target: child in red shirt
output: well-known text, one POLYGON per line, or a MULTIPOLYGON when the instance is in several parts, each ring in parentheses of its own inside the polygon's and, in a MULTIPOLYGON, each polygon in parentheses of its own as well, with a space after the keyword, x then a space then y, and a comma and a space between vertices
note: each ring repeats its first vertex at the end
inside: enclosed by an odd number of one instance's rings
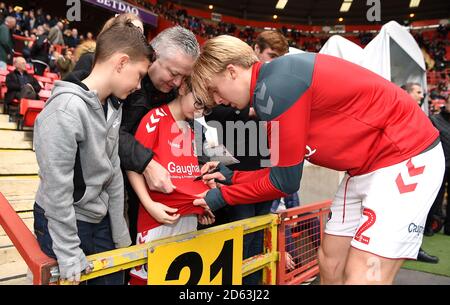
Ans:
MULTIPOLYGON (((168 194, 150 190, 144 180, 143 176, 132 171, 127 172, 128 178, 140 200, 137 228, 137 239, 136 244, 146 243, 156 239, 187 233, 197 229, 197 222, 204 224, 210 224, 214 222, 214 215, 207 210, 206 214, 202 207, 197 207, 192 204, 197 194, 206 192, 210 189, 202 180, 194 181, 195 177, 200 176, 200 168, 194 146, 194 133, 187 122, 193 119, 199 111, 196 107, 189 80, 186 80, 180 87, 178 97, 166 105, 153 109, 142 119, 135 136, 140 143, 154 152, 154 159, 167 169, 176 188, 172 193, 168 194)), ((130 284, 135 285, 145 285, 147 281, 146 265, 132 268, 130 284)))

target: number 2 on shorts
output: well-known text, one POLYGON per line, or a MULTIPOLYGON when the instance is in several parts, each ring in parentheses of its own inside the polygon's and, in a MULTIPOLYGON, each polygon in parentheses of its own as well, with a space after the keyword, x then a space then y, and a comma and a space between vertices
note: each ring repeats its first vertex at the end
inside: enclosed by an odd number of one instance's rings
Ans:
POLYGON ((364 208, 363 211, 363 215, 367 216, 368 218, 361 226, 356 233, 354 237, 355 240, 365 244, 368 245, 370 241, 370 238, 361 234, 366 231, 368 229, 375 223, 376 219, 376 215, 374 211, 368 208, 364 208))

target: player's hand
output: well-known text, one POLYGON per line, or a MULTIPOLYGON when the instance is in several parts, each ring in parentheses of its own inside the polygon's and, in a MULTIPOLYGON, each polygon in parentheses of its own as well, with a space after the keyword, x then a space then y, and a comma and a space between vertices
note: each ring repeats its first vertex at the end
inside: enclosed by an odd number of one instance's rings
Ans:
POLYGON ((146 209, 151 215, 155 220, 162 224, 173 224, 177 222, 180 216, 180 214, 176 214, 177 210, 179 209, 169 207, 161 203, 157 202, 151 202, 150 204, 146 205, 144 205, 146 209))
POLYGON ((148 186, 149 186, 150 190, 158 191, 164 193, 172 193, 175 188, 171 181, 169 172, 162 166, 156 161, 152 159, 147 166, 143 173, 148 186))
POLYGON ((217 168, 218 164, 219 166, 219 161, 210 161, 212 162, 208 162, 202 166, 201 170, 201 174, 204 175, 202 179, 204 183, 208 185, 211 188, 216 188, 221 186, 222 185, 216 181, 224 181, 227 179, 226 178, 223 174, 219 172, 215 172, 210 174, 206 174, 205 173, 212 171, 217 168))
POLYGON ((201 168, 201 174, 204 174, 209 171, 213 170, 219 165, 219 161, 212 161, 205 163, 201 168))

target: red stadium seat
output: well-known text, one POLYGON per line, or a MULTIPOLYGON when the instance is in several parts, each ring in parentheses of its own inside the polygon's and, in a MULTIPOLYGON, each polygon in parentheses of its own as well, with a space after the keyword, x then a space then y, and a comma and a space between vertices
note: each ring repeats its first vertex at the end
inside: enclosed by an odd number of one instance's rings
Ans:
POLYGON ((0 73, 0 82, 1 84, 5 83, 6 79, 6 75, 1 75, 0 73))
POLYGON ((37 80, 43 83, 53 83, 52 79, 47 77, 38 75, 34 75, 34 76, 36 79, 37 80))
POLYGON ((60 79, 59 75, 56 73, 46 72, 45 71, 44 76, 49 78, 53 81, 58 80, 60 79))
POLYGON ((10 72, 15 70, 15 67, 10 65, 7 65, 7 70, 10 71, 10 72))
POLYGON ((8 75, 10 71, 6 70, 0 70, 0 75, 6 76, 7 75, 8 75))
POLYGON ((45 90, 49 90, 51 91, 53 89, 54 85, 53 83, 46 83, 44 84, 44 88, 45 90))
POLYGON ((55 45, 57 44, 53 45, 55 51, 56 51, 60 54, 61 54, 64 47, 63 45, 55 45))
POLYGON ((5 98, 5 95, 7 91, 7 88, 3 83, 0 89, 0 98, 3 99, 5 98))
POLYGON ((44 108, 45 102, 40 100, 21 99, 20 103, 19 112, 20 116, 17 129, 22 130, 24 126, 30 127, 34 126, 34 123, 37 116, 42 110, 44 108))
POLYGON ((44 101, 48 101, 47 100, 51 95, 51 91, 49 90, 40 90, 39 95, 38 93, 40 100, 44 101))

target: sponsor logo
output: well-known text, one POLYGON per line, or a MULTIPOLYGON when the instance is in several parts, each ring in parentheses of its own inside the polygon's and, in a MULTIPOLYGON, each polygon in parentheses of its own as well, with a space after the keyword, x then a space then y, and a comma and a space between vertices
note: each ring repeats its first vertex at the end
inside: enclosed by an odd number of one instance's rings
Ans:
POLYGON ((311 157, 312 155, 316 153, 317 149, 312 150, 310 146, 306 145, 307 154, 306 152, 305 157, 307 159, 311 157))
POLYGON ((173 143, 172 141, 168 140, 168 143, 170 147, 174 148, 181 149, 181 145, 178 143, 173 143))
POLYGON ((169 162, 167 167, 169 172, 172 174, 176 173, 177 174, 185 174, 192 177, 193 173, 197 173, 200 172, 200 168, 199 165, 189 164, 191 165, 178 165, 173 162, 169 162))
POLYGON ((418 235, 421 234, 423 234, 424 230, 424 226, 413 224, 415 223, 410 223, 408 227, 408 232, 410 233, 414 233, 418 235))

